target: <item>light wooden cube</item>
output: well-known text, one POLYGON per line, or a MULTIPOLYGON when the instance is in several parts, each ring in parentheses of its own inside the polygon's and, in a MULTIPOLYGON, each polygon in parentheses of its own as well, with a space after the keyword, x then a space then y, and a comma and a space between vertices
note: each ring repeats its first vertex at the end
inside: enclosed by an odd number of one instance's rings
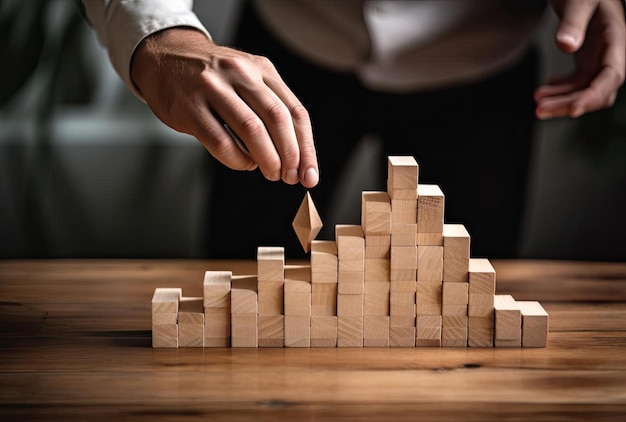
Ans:
POLYGON ((254 348, 258 347, 258 314, 231 314, 231 347, 235 347, 254 348))
POLYGON ((335 234, 338 252, 338 260, 347 259, 352 259, 363 260, 365 256, 365 239, 364 234, 360 225, 336 225, 335 229, 336 233, 335 234))
POLYGON ((443 243, 444 251, 444 259, 460 259, 469 260, 470 256, 470 236, 464 225, 460 224, 444 224, 443 231, 444 245, 443 243))
POLYGON ((441 333, 442 319, 441 315, 417 315, 416 322, 416 346, 421 347, 437 347, 441 346, 441 333))
POLYGON ((495 323, 493 314, 490 316, 468 316, 468 346, 473 347, 494 347, 494 337, 495 323))
POLYGON ((231 315, 228 308, 204 308, 204 325, 205 347, 208 347, 206 339, 209 338, 219 338, 226 339, 230 338, 231 332, 230 322, 231 320, 231 315))
POLYGON ((337 296, 337 316, 344 317, 362 317, 364 308, 363 307, 363 294, 343 294, 339 293, 337 296))
POLYGON ((365 258, 368 259, 372 258, 385 259, 389 259, 390 253, 390 235, 386 234, 382 235, 375 234, 373 235, 366 235, 365 240, 365 258))
POLYGON ((337 330, 338 324, 336 316, 318 316, 314 317, 311 317, 311 347, 336 347, 337 341, 337 330))
POLYGON ((338 284, 312 284, 311 305, 311 316, 337 316, 337 294, 338 284))
POLYGON ((444 215, 444 195, 438 185, 432 185, 420 184, 417 189, 418 193, 418 204, 417 215, 418 233, 443 233, 444 215))
POLYGON ((495 343, 498 347, 498 340, 508 340, 515 341, 514 345, 518 343, 521 348, 521 311, 517 303, 511 295, 495 295, 494 299, 495 319, 495 343))
POLYGON ((152 325, 152 348, 178 348, 178 324, 159 324, 155 325, 152 325))
POLYGON ((259 315, 258 320, 258 341, 259 347, 283 347, 284 343, 284 317, 280 315, 265 316, 259 315))
POLYGON ((442 346, 447 347, 467 347, 468 334, 467 336, 468 327, 467 316, 446 316, 445 314, 442 318, 442 346))
POLYGON ((364 262, 365 263, 364 268, 365 268, 364 277, 364 282, 389 282, 390 278, 390 259, 370 259, 366 258, 364 262))
POLYGON ((399 269, 418 269, 418 250, 417 246, 391 246, 390 259, 390 270, 399 269))
POLYGON ((219 308, 230 308, 230 296, 232 272, 228 271, 206 271, 203 283, 203 287, 204 307, 219 308))
POLYGON ((233 276, 231 282, 232 286, 231 291, 231 299, 230 308, 231 314, 258 314, 258 301, 257 280, 256 276, 243 276, 233 276))
POLYGON ((283 247, 258 247, 257 252, 257 279, 262 282, 267 281, 280 281, 284 280, 285 253, 283 247))
POLYGON ((416 315, 442 315, 442 284, 430 283, 423 283, 417 282, 416 301, 416 315))
POLYGON ((469 294, 495 295, 496 278, 496 274, 495 270, 489 261, 489 260, 482 258, 471 258, 469 264, 469 294))
POLYGON ((363 347, 363 317, 338 316, 337 321, 338 325, 337 334, 338 332, 337 347, 363 347))
POLYGON ((409 156, 388 156, 388 185, 394 189, 417 189, 418 185, 418 180, 419 166, 413 157, 409 156))
POLYGON ((364 284, 364 271, 340 271, 338 274, 338 294, 363 294, 364 284))
POLYGON ((285 347, 311 347, 311 317, 303 316, 285 316, 284 321, 285 347))
POLYGON ((390 269, 390 282, 399 281, 404 281, 415 282, 417 279, 417 269, 390 269))
POLYGON ((442 305, 468 305, 468 293, 469 283, 463 282, 448 282, 444 281, 442 285, 442 305))
POLYGON ((443 279, 443 247, 437 246, 417 246, 417 269, 418 267, 417 278, 417 282, 441 282, 443 279))
POLYGON ((424 233, 418 232, 416 237, 417 245, 420 246, 443 246, 443 234, 439 232, 435 233, 424 233))
POLYGON ((538 301, 518 301, 517 303, 520 308, 522 316, 522 347, 534 347, 545 348, 547 344, 547 339, 549 323, 549 315, 538 301))
POLYGON ((364 292, 364 316, 389 316, 390 290, 390 282, 366 282, 364 292))
POLYGON ((363 343, 364 347, 389 347, 389 316, 381 316, 365 315, 363 318, 363 343))
POLYGON ((313 240, 311 244, 311 273, 336 273, 338 264, 337 251, 337 246, 335 241, 321 240, 313 240))
POLYGON ((407 281, 396 281, 394 280, 390 282, 390 292, 399 293, 415 293, 417 284, 415 280, 407 281))
POLYGON ((380 192, 364 191, 362 194, 362 208, 361 225, 365 234, 389 234, 391 231, 391 204, 389 196, 386 192, 380 192))
POLYGON ((392 316, 415 316, 415 293, 410 293, 390 292, 390 305, 389 309, 392 316))
MULTIPOLYGON (((392 223, 403 223, 414 224, 416 225, 417 221, 417 201, 414 199, 405 200, 401 199, 391 199, 391 203, 392 223)), ((415 227, 417 232, 417 225, 415 227)))

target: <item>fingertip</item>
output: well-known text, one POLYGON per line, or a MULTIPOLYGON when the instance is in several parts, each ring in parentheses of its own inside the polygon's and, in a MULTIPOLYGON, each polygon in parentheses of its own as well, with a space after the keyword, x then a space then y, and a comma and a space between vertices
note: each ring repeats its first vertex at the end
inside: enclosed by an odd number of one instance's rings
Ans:
POLYGON ((307 188, 312 188, 316 186, 318 184, 319 180, 319 174, 316 168, 310 167, 304 173, 301 180, 302 181, 302 185, 307 188))
POLYGON ((556 34, 556 39, 559 46, 563 51, 570 53, 574 52, 579 49, 580 42, 579 37, 571 32, 565 31, 561 31, 556 34))

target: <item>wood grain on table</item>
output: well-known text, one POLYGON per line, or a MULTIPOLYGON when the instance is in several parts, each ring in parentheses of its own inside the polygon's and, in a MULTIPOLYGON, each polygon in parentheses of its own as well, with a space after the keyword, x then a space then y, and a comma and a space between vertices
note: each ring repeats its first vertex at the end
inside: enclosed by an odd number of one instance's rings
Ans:
POLYGON ((153 350, 151 346, 151 297, 156 287, 181 287, 186 296, 202 296, 202 282, 205 270, 231 270, 237 274, 255 274, 256 264, 250 261, 153 260, 28 260, 0 262, 0 420, 249 420, 503 420, 626 420, 626 263, 527 261, 492 261, 497 272, 497 294, 511 294, 518 300, 539 300, 550 314, 550 330, 547 349, 410 348, 406 349, 199 349, 153 350))

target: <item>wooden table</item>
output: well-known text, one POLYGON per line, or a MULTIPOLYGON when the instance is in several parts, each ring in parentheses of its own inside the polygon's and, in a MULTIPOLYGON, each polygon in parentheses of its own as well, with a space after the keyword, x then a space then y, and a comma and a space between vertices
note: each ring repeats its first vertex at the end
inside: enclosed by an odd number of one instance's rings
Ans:
POLYGON ((502 420, 506 414, 512 420, 626 420, 626 264, 549 262, 495 261, 498 293, 511 293, 518 300, 540 300, 551 315, 547 349, 458 349, 436 348, 392 349, 203 349, 152 350, 150 300, 155 287, 182 287, 185 295, 201 295, 204 270, 230 269, 237 273, 255 273, 254 263, 237 261, 58 261, 0 261, 0 420, 182 420, 376 420, 502 420))

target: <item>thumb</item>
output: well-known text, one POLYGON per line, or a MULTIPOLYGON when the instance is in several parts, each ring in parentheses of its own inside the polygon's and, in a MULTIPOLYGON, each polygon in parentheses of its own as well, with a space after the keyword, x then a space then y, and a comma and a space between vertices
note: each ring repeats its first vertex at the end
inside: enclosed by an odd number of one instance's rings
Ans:
POLYGON ((558 47, 563 51, 567 53, 572 53, 578 50, 584 42, 586 32, 589 23, 598 6, 597 1, 587 0, 583 1, 577 0, 552 0, 552 7, 561 20, 556 33, 556 42, 558 47))

